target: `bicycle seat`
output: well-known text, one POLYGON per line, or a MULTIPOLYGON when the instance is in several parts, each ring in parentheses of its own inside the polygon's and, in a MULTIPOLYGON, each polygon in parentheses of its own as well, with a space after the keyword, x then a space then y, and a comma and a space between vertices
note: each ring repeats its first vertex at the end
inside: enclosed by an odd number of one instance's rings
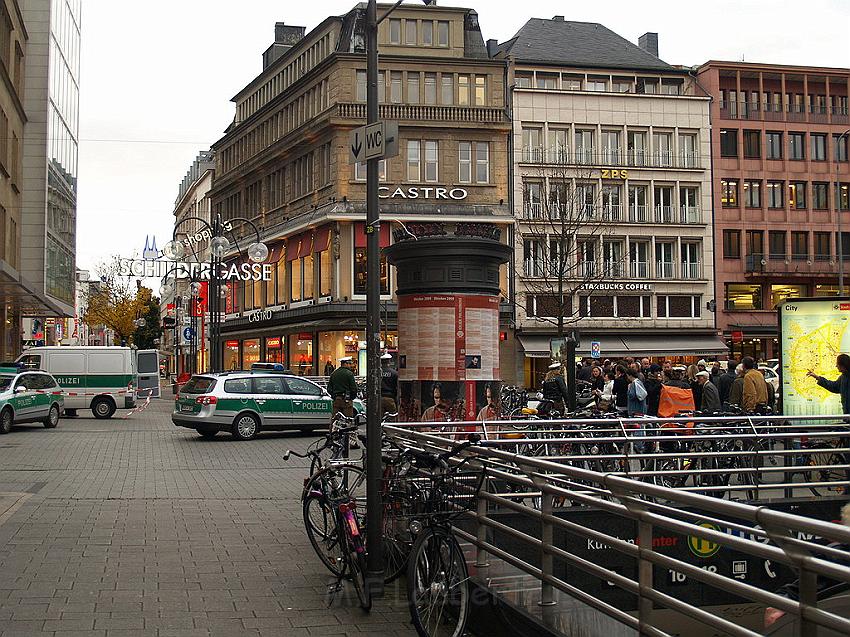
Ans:
POLYGON ((523 407, 520 412, 524 415, 536 415, 538 414, 538 410, 534 408, 528 407, 523 407))

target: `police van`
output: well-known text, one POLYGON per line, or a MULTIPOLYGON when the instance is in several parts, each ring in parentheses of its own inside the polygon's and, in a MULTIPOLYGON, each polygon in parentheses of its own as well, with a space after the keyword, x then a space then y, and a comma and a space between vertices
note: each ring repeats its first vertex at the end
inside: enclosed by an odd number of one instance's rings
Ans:
POLYGON ((108 419, 120 408, 134 408, 136 400, 136 358, 132 349, 127 347, 95 346, 48 346, 31 348, 17 359, 17 365, 23 370, 41 370, 51 373, 65 393, 64 403, 66 416, 75 416, 79 409, 90 409, 97 419, 108 419))

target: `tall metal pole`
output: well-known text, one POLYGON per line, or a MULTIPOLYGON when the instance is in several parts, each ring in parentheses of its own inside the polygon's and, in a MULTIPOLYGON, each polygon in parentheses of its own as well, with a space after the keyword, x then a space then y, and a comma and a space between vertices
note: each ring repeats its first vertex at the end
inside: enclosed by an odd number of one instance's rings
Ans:
MULTIPOLYGON (((220 331, 220 324, 221 318, 219 310, 220 296, 220 282, 219 277, 220 261, 210 245, 210 268, 208 290, 208 307, 210 314, 210 372, 223 371, 223 362, 221 354, 220 331)), ((212 221, 212 234, 214 238, 222 235, 221 217, 217 216, 212 221)))
MULTIPOLYGON (((367 306, 366 310, 367 374, 366 400, 367 426, 366 462, 367 466, 367 569, 368 583, 373 595, 381 595, 383 591, 382 519, 381 492, 381 433, 380 410, 380 259, 378 177, 379 160, 375 158, 367 161, 367 211, 366 220, 367 250, 367 306)), ((366 12, 367 88, 367 124, 373 124, 379 121, 378 86, 378 25, 376 0, 369 0, 366 12)))

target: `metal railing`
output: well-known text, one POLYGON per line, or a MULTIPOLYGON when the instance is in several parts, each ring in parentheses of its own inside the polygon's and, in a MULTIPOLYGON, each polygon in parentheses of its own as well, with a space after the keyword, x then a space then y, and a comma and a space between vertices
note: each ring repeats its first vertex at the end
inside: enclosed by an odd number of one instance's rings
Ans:
MULTIPOLYGON (((658 637, 681 634, 682 621, 690 621, 721 634, 751 637, 762 633, 744 625, 743 614, 726 616, 714 609, 704 609, 659 585, 659 574, 666 573, 697 582, 707 600, 711 594, 732 595, 743 603, 779 609, 788 615, 778 623, 798 622, 796 634, 809 637, 821 626, 842 634, 850 634, 850 618, 817 597, 823 578, 850 585, 846 551, 826 546, 826 541, 850 545, 850 529, 833 523, 740 502, 721 499, 686 488, 670 488, 625 470, 628 464, 617 465, 622 471, 598 471, 576 461, 576 454, 535 456, 526 452, 544 446, 562 451, 568 441, 588 440, 576 434, 576 426, 600 426, 600 420, 495 421, 476 424, 488 439, 469 451, 484 467, 486 478, 475 509, 456 523, 455 534, 471 546, 471 577, 506 600, 524 599, 525 611, 542 615, 540 621, 558 625, 552 611, 560 604, 565 613, 574 612, 577 602, 643 635, 658 637), (685 540, 692 548, 721 547, 772 565, 783 565, 798 572, 798 601, 741 579, 736 574, 705 566, 705 562, 663 549, 656 539, 673 536, 685 540), (524 590, 522 596, 500 593, 492 576, 500 566, 523 576, 512 581, 531 581, 534 591, 524 590), (617 553, 616 567, 582 556, 577 547, 585 542, 617 553), (613 588, 635 600, 633 612, 604 593, 613 588), (586 513, 599 513, 611 523, 590 525, 586 513), (634 540, 622 537, 623 522, 634 526, 634 540), (580 585, 579 577, 596 582, 592 585, 580 585)), ((694 430, 693 439, 722 441, 730 437, 777 441, 775 453, 784 459, 807 450, 794 445, 805 435, 844 443, 849 433, 836 427, 843 416, 820 417, 779 417, 685 418, 666 420, 680 428, 694 430)), ((635 462, 634 447, 639 444, 650 451, 637 457, 682 455, 655 453, 656 443, 689 437, 679 433, 660 435, 660 420, 620 419, 608 421, 592 437, 599 444, 618 441, 623 448, 612 456, 619 462, 635 462), (629 429, 633 425, 648 425, 648 429, 629 429)), ((448 450, 463 433, 460 429, 434 433, 426 430, 448 426, 445 422, 385 425, 385 431, 397 444, 433 450, 448 450)), ((759 472, 781 473, 786 468, 767 464, 759 472)), ((832 448, 845 455, 850 449, 840 443, 832 448)), ((848 489, 847 479, 829 483, 848 489)), ((718 475, 715 469, 705 469, 703 475, 718 475)), ((751 452, 756 458, 765 456, 763 452, 751 452)), ((697 452, 709 458, 717 453, 697 452)), ((847 474, 846 462, 839 467, 847 474)))
POLYGON ((521 148, 521 162, 537 164, 590 166, 648 167, 702 168, 706 162, 697 152, 682 151, 677 154, 672 151, 658 151, 652 152, 640 149, 600 148, 594 146, 573 148, 565 146, 550 148, 542 146, 529 146, 521 148))

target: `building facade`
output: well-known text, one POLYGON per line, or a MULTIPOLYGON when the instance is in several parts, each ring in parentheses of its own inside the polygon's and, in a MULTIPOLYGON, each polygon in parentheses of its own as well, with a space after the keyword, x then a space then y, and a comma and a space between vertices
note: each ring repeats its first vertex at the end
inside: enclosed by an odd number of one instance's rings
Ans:
MULTIPOLYGON (((29 32, 27 48, 23 105, 27 120, 22 145, 18 152, 22 154, 21 217, 21 274, 33 284, 42 308, 30 312, 42 316, 73 317, 75 304, 76 197, 77 186, 80 31, 80 0, 25 0, 22 4, 22 13, 29 32)), ((12 137, 12 146, 19 143, 12 137)))
MULTIPOLYGON (((215 181, 210 195, 214 215, 250 217, 262 230, 262 239, 271 247, 272 281, 232 285, 226 304, 227 319, 224 325, 225 368, 246 367, 258 360, 281 362, 301 374, 322 374, 342 356, 351 355, 365 368, 365 292, 366 286, 365 165, 349 164, 350 132, 366 121, 365 7, 359 5, 343 16, 328 18, 307 34, 304 28, 277 24, 275 43, 264 53, 264 71, 235 96, 236 116, 224 137, 213 145, 216 161, 215 181)), ((507 140, 510 130, 505 110, 505 62, 489 59, 474 10, 461 8, 402 5, 381 25, 378 39, 381 53, 379 83, 380 119, 399 122, 399 155, 380 162, 381 246, 390 245, 395 232, 413 231, 418 234, 478 232, 495 227, 503 242, 510 242, 513 220, 509 206, 507 140)), ((383 257, 381 272, 384 348, 393 351, 396 341, 395 273, 383 257)), ((502 269, 503 296, 508 297, 508 270, 502 269)), ((511 308, 504 304, 503 321, 508 322, 511 308)))
POLYGON ((550 20, 530 19, 508 43, 489 45, 496 58, 508 60, 512 118, 513 204, 518 230, 515 238, 517 375, 528 386, 537 386, 550 361, 550 340, 557 335, 557 316, 564 316, 565 331, 580 331, 579 353, 588 356, 595 341, 601 357, 637 356, 698 357, 725 352, 725 346, 717 338, 709 303, 714 299, 710 164, 709 100, 698 92, 694 79, 687 71, 670 65, 657 58, 657 34, 642 37, 643 49, 598 24, 570 22, 559 15, 550 20))
POLYGON ((767 359, 779 356, 776 306, 789 297, 838 295, 838 269, 846 265, 837 258, 841 250, 846 261, 850 252, 850 232, 840 228, 839 211, 849 210, 850 166, 848 159, 850 69, 820 68, 710 61, 698 68, 698 80, 712 98, 712 151, 714 182, 718 324, 733 353, 767 359))

